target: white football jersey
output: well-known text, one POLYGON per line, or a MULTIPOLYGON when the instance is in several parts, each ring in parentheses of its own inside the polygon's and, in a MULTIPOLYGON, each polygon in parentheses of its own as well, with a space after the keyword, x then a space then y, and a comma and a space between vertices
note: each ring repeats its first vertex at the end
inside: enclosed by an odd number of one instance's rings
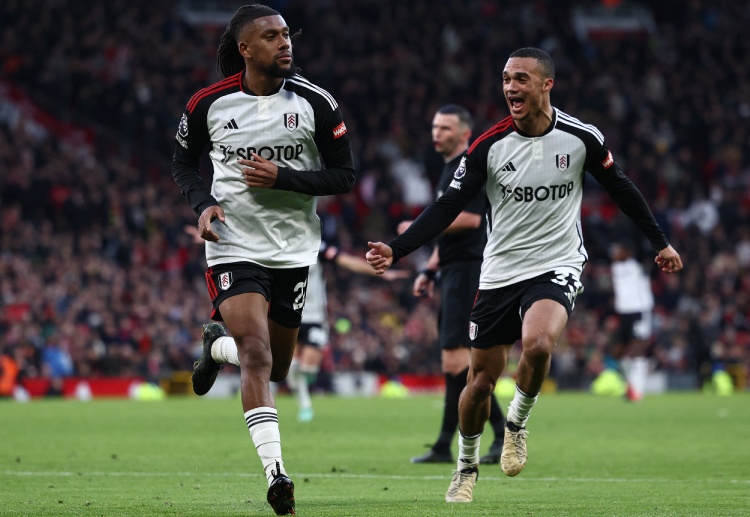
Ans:
POLYGON ((315 324, 327 326, 328 317, 327 308, 327 286, 324 274, 324 263, 334 263, 339 251, 337 247, 329 244, 324 240, 320 244, 318 262, 310 267, 307 285, 307 292, 305 305, 303 310, 302 323, 309 324, 315 324))
POLYGON ((442 232, 485 185, 489 206, 488 241, 484 251, 479 289, 486 290, 508 286, 552 271, 580 276, 587 259, 581 230, 580 211, 585 173, 589 172, 604 187, 620 208, 649 239, 655 250, 663 250, 669 244, 640 192, 616 164, 598 129, 553 108, 553 120, 544 134, 537 136, 524 134, 516 128, 511 117, 507 117, 479 137, 471 146, 457 169, 445 193, 422 213, 407 230, 389 243, 395 262, 442 232))
POLYGON ((323 325, 327 324, 327 299, 326 284, 323 272, 323 266, 321 262, 317 262, 309 267, 309 271, 304 309, 302 315, 301 323, 323 325))
POLYGON ((219 242, 206 242, 206 258, 209 266, 224 263, 250 261, 271 268, 288 268, 312 265, 316 262, 320 240, 320 223, 316 213, 316 196, 289 190, 250 188, 245 185, 238 159, 250 159, 254 152, 281 167, 324 174, 323 162, 330 166, 326 157, 350 155, 350 144, 338 105, 330 94, 298 75, 285 79, 277 93, 265 96, 256 96, 243 89, 242 72, 198 92, 188 103, 176 137, 178 144, 192 156, 199 156, 208 144, 213 170, 211 194, 225 212, 226 222, 213 221, 211 227, 219 237, 219 242))
POLYGON ((615 297, 615 309, 618 314, 625 314, 639 313, 653 310, 654 300, 649 278, 638 261, 633 258, 629 258, 625 260, 613 262, 611 267, 614 293, 615 297))
POLYGON ((584 162, 596 144, 603 150, 603 138, 597 129, 555 110, 556 120, 545 134, 537 137, 526 136, 515 130, 510 119, 506 119, 475 142, 467 157, 466 168, 481 167, 487 174, 486 189, 490 201, 488 242, 485 249, 479 288, 484 290, 506 286, 553 270, 572 273, 580 278, 588 257, 583 243, 580 214, 584 177, 584 162))

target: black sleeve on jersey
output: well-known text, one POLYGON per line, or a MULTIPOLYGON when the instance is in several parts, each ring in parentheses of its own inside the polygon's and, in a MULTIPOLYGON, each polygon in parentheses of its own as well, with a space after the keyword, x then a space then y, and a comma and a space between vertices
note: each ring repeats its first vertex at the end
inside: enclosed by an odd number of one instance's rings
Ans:
POLYGON ((172 175, 180 190, 183 196, 185 196, 193 210, 199 215, 209 206, 215 206, 219 204, 211 194, 200 174, 199 169, 199 159, 196 159, 178 143, 175 147, 175 152, 172 163, 172 175))
POLYGON ((176 137, 175 151, 172 162, 172 175, 182 194, 188 201, 193 210, 199 215, 208 207, 219 205, 200 175, 200 157, 209 140, 205 114, 200 103, 191 114, 186 110, 183 115, 176 137))
POLYGON ((347 193, 352 190, 355 178, 355 170, 352 150, 348 133, 346 131, 342 115, 339 108, 332 110, 327 102, 322 102, 319 106, 315 106, 315 142, 324 164, 325 169, 316 171, 306 171, 294 170, 284 167, 279 167, 277 179, 273 188, 318 196, 347 193), (336 136, 334 132, 344 127, 344 133, 336 136))
MULTIPOLYGON (((481 192, 486 180, 486 152, 479 151, 466 156, 466 175, 455 179, 441 197, 426 208, 409 227, 405 232, 387 244, 393 249, 393 263, 412 252, 439 235, 447 228, 465 208, 481 192)), ((455 174, 460 174, 460 167, 455 174)))
POLYGON ((317 196, 341 194, 350 192, 353 188, 355 177, 355 171, 352 157, 349 156, 348 162, 340 165, 326 163, 326 168, 322 170, 310 171, 293 170, 285 167, 279 167, 276 182, 272 188, 317 196))
POLYGON ((622 212, 629 217, 646 236, 655 250, 659 251, 670 246, 662 230, 659 226, 643 196, 636 186, 623 172, 613 159, 608 149, 597 142, 597 146, 587 146, 587 154, 585 168, 607 191, 622 212), (606 168, 607 162, 611 162, 606 168))
POLYGON ((477 196, 472 199, 469 203, 464 209, 464 211, 479 215, 484 217, 487 212, 487 198, 486 193, 484 188, 482 188, 477 196))

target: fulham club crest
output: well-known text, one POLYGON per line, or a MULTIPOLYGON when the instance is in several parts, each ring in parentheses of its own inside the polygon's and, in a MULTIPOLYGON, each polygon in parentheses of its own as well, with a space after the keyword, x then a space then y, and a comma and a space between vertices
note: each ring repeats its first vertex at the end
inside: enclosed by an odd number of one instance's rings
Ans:
POLYGON ((566 171, 569 166, 570 158, 570 154, 556 154, 556 165, 559 170, 563 172, 566 171))
POLYGON ((478 331, 478 326, 475 322, 470 322, 469 331, 469 336, 472 341, 476 339, 478 331))
POLYGON ((288 131, 293 132, 298 128, 299 116, 297 113, 284 113, 284 126, 288 131))
POLYGON ((219 275, 219 285, 221 289, 225 291, 231 287, 233 279, 232 276, 232 272, 224 272, 219 275))

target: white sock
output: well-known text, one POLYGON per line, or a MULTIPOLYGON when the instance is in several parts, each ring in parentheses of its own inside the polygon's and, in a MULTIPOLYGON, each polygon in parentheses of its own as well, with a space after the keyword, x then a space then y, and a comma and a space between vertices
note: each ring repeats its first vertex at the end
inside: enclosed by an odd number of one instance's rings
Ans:
POLYGON ((622 373, 625 378, 626 382, 631 383, 632 373, 633 360, 628 357, 623 357, 619 362, 622 373))
POLYGON ((300 409, 310 409, 312 405, 309 388, 310 386, 317 376, 319 368, 312 366, 308 366, 302 365, 298 371, 299 381, 295 391, 300 409))
POLYGON ((649 365, 646 357, 639 356, 632 359, 631 372, 631 384, 636 393, 641 396, 645 393, 647 381, 649 365))
POLYGON ((262 463, 269 485, 273 479, 273 475, 272 471, 276 471, 278 462, 280 471, 285 474, 284 466, 281 453, 281 443, 277 411, 276 409, 268 407, 259 407, 248 411, 244 414, 247 425, 252 439, 262 463))
POLYGON ((515 394, 511 402, 506 416, 506 420, 511 422, 519 427, 525 427, 527 421, 531 410, 538 398, 538 394, 531 398, 516 386, 515 394))
POLYGON ((214 360, 219 363, 230 363, 238 366, 240 365, 236 343, 232 337, 220 336, 211 344, 211 355, 214 360))
POLYGON ((285 380, 288 387, 291 391, 296 392, 297 387, 301 377, 300 370, 300 365, 298 359, 293 358, 291 362, 288 374, 285 380))
POLYGON ((467 468, 479 466, 479 453, 481 433, 473 436, 466 437, 460 431, 458 434, 458 449, 457 470, 461 470, 467 468))

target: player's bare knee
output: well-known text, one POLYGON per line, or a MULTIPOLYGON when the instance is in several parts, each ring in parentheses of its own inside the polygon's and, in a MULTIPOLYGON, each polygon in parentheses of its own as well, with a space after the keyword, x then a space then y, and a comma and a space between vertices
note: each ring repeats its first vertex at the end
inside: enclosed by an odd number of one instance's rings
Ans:
POLYGON ((546 363, 549 359, 555 343, 552 336, 544 334, 538 334, 531 338, 523 340, 523 353, 527 361, 534 363, 546 363))
POLYGON ((269 371, 272 367, 272 358, 270 348, 261 339, 251 336, 238 337, 234 338, 237 344, 238 354, 240 365, 243 370, 248 370, 269 371))
POLYGON ((495 390, 495 383, 489 376, 480 374, 480 375, 475 376, 467 386, 475 399, 482 399, 489 398, 495 390))

